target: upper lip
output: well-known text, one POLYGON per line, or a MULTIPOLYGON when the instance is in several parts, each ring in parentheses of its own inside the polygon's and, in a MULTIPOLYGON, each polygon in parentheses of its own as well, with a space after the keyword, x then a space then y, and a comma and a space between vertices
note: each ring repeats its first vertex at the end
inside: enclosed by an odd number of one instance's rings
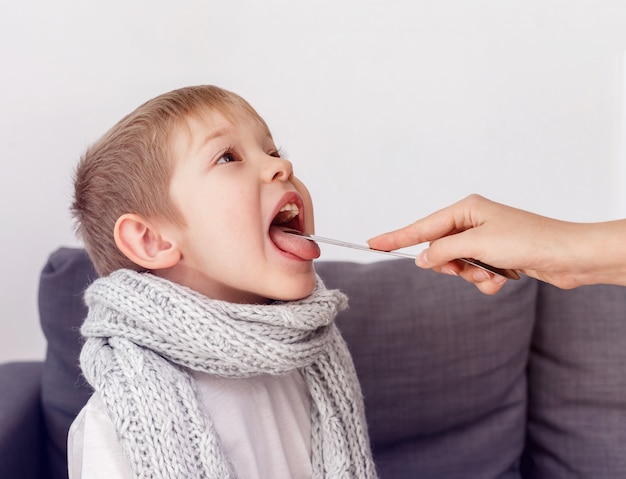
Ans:
POLYGON ((277 204, 272 214, 270 225, 283 225, 300 232, 304 232, 304 212, 303 201, 300 195, 296 191, 292 191, 285 194, 277 204), (298 211, 296 216, 285 222, 275 223, 280 213, 284 210, 289 210, 289 205, 295 205, 298 211))

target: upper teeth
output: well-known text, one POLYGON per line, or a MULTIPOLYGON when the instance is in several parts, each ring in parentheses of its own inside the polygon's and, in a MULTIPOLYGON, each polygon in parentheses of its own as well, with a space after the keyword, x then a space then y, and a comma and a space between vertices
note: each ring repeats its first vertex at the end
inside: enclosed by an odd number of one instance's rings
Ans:
POLYGON ((299 211, 299 209, 297 205, 293 203, 287 203, 278 211, 280 212, 289 211, 293 211, 297 214, 299 211))
POLYGON ((296 217, 299 213, 299 209, 297 205, 293 203, 287 203, 280 209, 275 219, 275 223, 286 223, 296 217))

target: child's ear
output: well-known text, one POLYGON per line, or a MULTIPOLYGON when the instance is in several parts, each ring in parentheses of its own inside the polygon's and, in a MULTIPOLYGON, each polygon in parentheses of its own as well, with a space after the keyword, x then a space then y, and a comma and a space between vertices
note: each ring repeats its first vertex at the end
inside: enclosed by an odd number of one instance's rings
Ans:
POLYGON ((114 237, 117 246, 123 254, 133 262, 149 270, 155 270, 169 268, 176 265, 181 260, 181 254, 175 243, 167 239, 157 227, 146 221, 141 216, 134 214, 124 214, 118 218, 114 230, 114 237))

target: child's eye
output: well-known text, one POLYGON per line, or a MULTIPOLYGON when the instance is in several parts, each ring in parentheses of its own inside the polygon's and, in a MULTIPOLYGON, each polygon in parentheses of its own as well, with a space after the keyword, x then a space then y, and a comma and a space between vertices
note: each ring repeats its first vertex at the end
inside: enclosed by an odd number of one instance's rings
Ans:
POLYGON ((270 151, 269 154, 271 156, 279 158, 287 158, 287 154, 285 150, 281 147, 276 150, 270 151))
POLYGON ((223 154, 220 157, 216 162, 216 164, 223 164, 237 161, 238 160, 234 153, 228 151, 223 154))

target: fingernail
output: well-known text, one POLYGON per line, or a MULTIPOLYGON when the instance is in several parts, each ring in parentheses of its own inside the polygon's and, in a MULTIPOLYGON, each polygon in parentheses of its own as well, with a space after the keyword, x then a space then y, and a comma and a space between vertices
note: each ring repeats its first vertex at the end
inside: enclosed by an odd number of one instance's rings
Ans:
POLYGON ((498 284, 504 283, 507 279, 507 278, 501 275, 497 274, 495 274, 494 277, 494 281, 497 285, 498 284))
POLYGON ((479 269, 475 271, 473 275, 473 279, 478 282, 486 281, 487 280, 491 279, 491 274, 484 270, 480 269, 479 269))
POLYGON ((423 251, 417 255, 416 260, 416 264, 420 267, 425 268, 429 266, 430 264, 428 259, 427 252, 425 249, 424 251, 423 251))

